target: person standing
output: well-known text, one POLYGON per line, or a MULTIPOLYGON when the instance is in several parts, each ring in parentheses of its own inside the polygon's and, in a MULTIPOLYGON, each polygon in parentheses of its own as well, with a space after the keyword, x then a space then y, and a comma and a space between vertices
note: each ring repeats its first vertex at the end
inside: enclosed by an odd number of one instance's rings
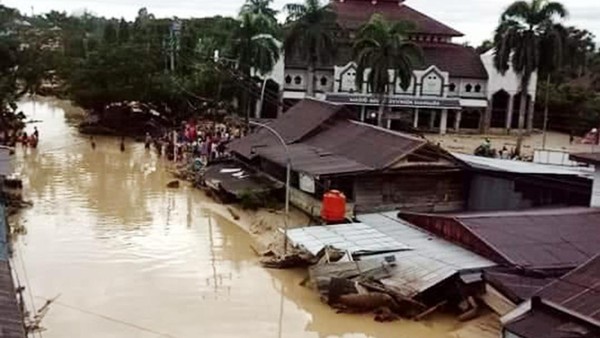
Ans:
POLYGON ((39 132, 37 128, 37 127, 34 126, 34 128, 33 137, 37 140, 39 140, 39 132))
POLYGON ((121 137, 120 149, 122 153, 123 152, 125 151, 125 141, 124 137, 121 137))

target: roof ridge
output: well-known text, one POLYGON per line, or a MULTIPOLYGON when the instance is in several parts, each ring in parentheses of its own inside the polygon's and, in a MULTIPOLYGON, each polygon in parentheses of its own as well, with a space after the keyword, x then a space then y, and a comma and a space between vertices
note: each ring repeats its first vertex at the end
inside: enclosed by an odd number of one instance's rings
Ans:
POLYGON ((407 133, 402 132, 384 128, 379 126, 377 126, 363 122, 358 121, 349 119, 346 120, 349 122, 358 125, 368 127, 393 135, 403 137, 414 140, 419 141, 420 141, 424 144, 427 144, 427 140, 417 137, 407 133))

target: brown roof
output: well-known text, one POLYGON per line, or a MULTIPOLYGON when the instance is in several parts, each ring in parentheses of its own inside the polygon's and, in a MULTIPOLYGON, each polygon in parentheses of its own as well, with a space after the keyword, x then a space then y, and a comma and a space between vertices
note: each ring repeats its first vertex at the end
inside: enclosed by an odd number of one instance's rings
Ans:
MULTIPOLYGON (((304 100, 288 111, 281 119, 269 124, 281 134, 289 146, 293 170, 317 175, 344 174, 385 169, 404 157, 427 144, 425 140, 409 135, 346 119, 342 114, 335 114, 341 111, 341 106, 313 100, 304 100)), ((231 151, 247 158, 252 158, 251 149, 256 154, 278 164, 285 165, 287 158, 283 147, 272 136, 260 131, 237 141, 230 146, 231 151)))
POLYGON ((0 261, 0 337, 7 338, 26 338, 25 334, 21 314, 19 309, 15 292, 15 287, 13 283, 11 271, 7 261, 0 261))
MULTIPOLYGON (((592 322, 600 323, 600 254, 579 267, 545 287, 538 295, 544 303, 550 306, 557 306, 592 322)), ((600 246, 597 250, 600 251, 600 246)))
MULTIPOLYGON (((277 130, 287 144, 294 143, 307 135, 324 122, 334 116, 343 109, 343 105, 337 105, 316 100, 311 99, 307 99, 299 102, 278 119, 272 121, 269 126, 277 130)), ((278 145, 279 141, 265 129, 260 128, 254 133, 250 134, 242 139, 231 142, 228 146, 230 150, 247 158, 253 157, 252 152, 253 148, 257 150, 262 147, 274 145, 278 145)))
POLYGON ((374 3, 370 0, 344 0, 346 1, 335 0, 330 3, 336 13, 338 24, 345 28, 355 29, 369 21, 373 14, 380 14, 389 21, 412 21, 416 26, 415 33, 440 35, 449 36, 463 36, 463 34, 452 28, 410 7, 398 1, 380 0, 374 3))
POLYGON ((560 269, 573 268, 583 263, 600 252, 600 209, 584 208, 566 208, 564 209, 530 210, 526 211, 447 215, 425 215, 402 213, 402 217, 417 225, 469 248, 495 261, 527 269, 560 269))
POLYGON ((533 309, 515 320, 505 325, 505 329, 523 338, 600 338, 599 334, 592 326, 584 324, 569 317, 553 311, 545 309, 533 309))
POLYGON ((591 164, 598 165, 600 164, 600 153, 576 153, 570 155, 570 160, 574 161, 591 164))
POLYGON ((544 287, 554 281, 555 278, 540 276, 528 276, 521 274, 516 271, 504 271, 488 270, 484 272, 484 277, 485 281, 492 285, 510 299, 514 302, 518 304, 529 299, 544 287))
POLYGON ((478 53, 471 47, 448 43, 420 43, 424 56, 425 68, 433 65, 437 66, 440 70, 449 72, 451 77, 482 79, 487 79, 488 75, 478 53))

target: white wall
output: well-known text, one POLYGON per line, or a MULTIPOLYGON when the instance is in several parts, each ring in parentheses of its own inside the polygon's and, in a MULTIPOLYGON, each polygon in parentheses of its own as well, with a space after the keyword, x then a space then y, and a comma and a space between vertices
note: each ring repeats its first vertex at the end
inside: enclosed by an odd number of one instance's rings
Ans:
POLYGON ((595 166, 595 171, 593 184, 591 202, 591 207, 600 207, 600 165, 595 166))
MULTIPOLYGON (((481 59, 488 74, 489 78, 488 83, 487 94, 489 100, 498 90, 504 90, 511 95, 517 95, 520 91, 520 78, 514 71, 511 66, 504 76, 498 72, 494 66, 494 51, 493 49, 482 55, 481 54, 481 59)), ((536 93, 538 77, 537 71, 532 76, 529 86, 528 91, 534 101, 536 93)))

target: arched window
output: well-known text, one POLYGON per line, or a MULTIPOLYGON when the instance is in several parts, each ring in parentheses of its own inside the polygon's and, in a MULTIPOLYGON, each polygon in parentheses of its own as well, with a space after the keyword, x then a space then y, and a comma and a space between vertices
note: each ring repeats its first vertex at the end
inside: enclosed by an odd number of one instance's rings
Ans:
POLYGON ((465 88, 465 91, 469 93, 472 92, 473 86, 471 84, 467 84, 465 88))
POLYGON ((477 84, 474 89, 475 89, 476 94, 477 93, 480 93, 482 89, 482 86, 479 84, 477 84))
POLYGON ((302 82, 302 78, 299 76, 295 76, 294 78, 294 82, 296 85, 300 85, 302 82))
POLYGON ((320 81, 320 85, 322 86, 326 86, 328 81, 327 82, 327 78, 324 76, 322 77, 321 77, 320 81))
POLYGON ((291 76, 289 75, 288 74, 285 78, 286 85, 287 84, 291 84, 292 80, 291 76))
POLYGON ((453 83, 452 82, 449 86, 449 91, 451 92, 455 92, 456 89, 456 85, 453 83))

